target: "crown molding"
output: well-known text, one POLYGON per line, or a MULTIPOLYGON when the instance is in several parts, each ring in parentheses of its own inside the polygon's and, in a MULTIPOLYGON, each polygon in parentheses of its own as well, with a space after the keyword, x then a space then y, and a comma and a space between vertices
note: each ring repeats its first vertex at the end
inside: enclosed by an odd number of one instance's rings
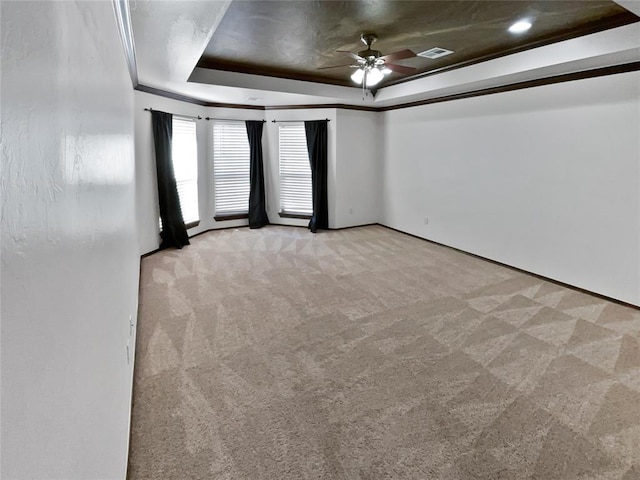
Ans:
POLYGON ((363 106, 346 104, 310 104, 306 105, 295 105, 273 106, 267 106, 263 108, 266 110, 284 110, 307 109, 324 109, 328 108, 335 109, 356 110, 361 111, 368 111, 375 112, 380 111, 380 108, 376 107, 363 106))
POLYGON ((235 108, 242 109, 265 110, 265 107, 256 105, 234 104, 210 102, 192 97, 165 90, 160 89, 141 84, 139 84, 133 89, 143 92, 171 99, 208 107, 235 108))
POLYGON ((136 85, 135 90, 176 100, 208 107, 231 108, 270 111, 309 109, 337 109, 376 112, 383 112, 457 100, 506 92, 554 84, 632 72, 640 70, 640 61, 628 63, 539 78, 493 87, 489 87, 456 94, 440 96, 423 100, 404 103, 383 107, 375 107, 341 104, 280 105, 270 106, 218 103, 210 102, 144 85, 136 85))
POLYGON ((632 72, 640 70, 640 61, 629 63, 592 69, 529 80, 493 87, 489 87, 456 94, 441 96, 433 98, 378 108, 377 111, 387 111, 450 101, 507 92, 512 91, 548 85, 586 79, 632 72))

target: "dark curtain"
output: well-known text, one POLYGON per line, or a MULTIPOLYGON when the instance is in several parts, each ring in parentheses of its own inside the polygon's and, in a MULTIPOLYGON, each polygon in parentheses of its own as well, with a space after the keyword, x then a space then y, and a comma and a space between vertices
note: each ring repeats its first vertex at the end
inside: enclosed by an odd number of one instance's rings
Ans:
POLYGON ((250 150, 250 183, 249 206, 248 210, 249 226, 252 229, 262 227, 269 224, 269 220, 266 212, 263 159, 262 145, 263 121, 246 121, 246 126, 250 150))
POLYGON ((305 129, 308 153, 310 162, 312 178, 312 196, 313 212, 308 228, 314 233, 319 229, 328 229, 328 206, 327 183, 328 168, 327 163, 327 126, 328 120, 320 120, 316 121, 305 121, 305 129))
POLYGON ((160 214, 162 225, 160 249, 175 247, 179 249, 190 243, 188 237, 183 218, 176 183, 172 160, 172 114, 158 111, 151 111, 156 159, 156 165, 160 214))

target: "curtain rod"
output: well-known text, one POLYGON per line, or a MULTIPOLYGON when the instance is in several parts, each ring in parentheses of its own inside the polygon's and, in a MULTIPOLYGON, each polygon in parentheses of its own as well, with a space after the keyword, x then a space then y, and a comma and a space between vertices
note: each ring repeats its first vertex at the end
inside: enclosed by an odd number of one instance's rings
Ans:
MULTIPOLYGON (((191 116, 179 114, 172 114, 171 112, 171 115, 173 115, 186 118, 196 119, 199 120, 203 118, 200 116, 191 116)), ((146 108, 143 110, 151 112, 154 111, 158 111, 160 110, 155 110, 151 108, 146 108)), ((170 113, 168 112, 161 112, 164 113, 170 113)))
MULTIPOLYGON (((209 117, 205 117, 205 120, 210 121, 218 120, 219 121, 228 121, 243 122, 246 120, 240 119, 233 119, 219 118, 209 117)), ((248 120, 251 121, 262 121, 263 123, 267 121, 265 120, 248 120)))
MULTIPOLYGON (((304 120, 274 120, 276 119, 272 120, 272 123, 298 123, 306 121, 304 120)), ((309 120, 312 121, 320 121, 322 120, 331 121, 330 119, 326 118, 327 119, 313 120, 309 120)))

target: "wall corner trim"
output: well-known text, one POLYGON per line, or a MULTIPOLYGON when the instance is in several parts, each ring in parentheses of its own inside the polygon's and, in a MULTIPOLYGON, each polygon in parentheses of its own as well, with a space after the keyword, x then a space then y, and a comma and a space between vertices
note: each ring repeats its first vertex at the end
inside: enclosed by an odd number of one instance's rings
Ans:
POLYGON ((127 65, 134 90, 138 85, 138 80, 137 63, 134 39, 128 0, 112 0, 116 21, 120 35, 127 65))

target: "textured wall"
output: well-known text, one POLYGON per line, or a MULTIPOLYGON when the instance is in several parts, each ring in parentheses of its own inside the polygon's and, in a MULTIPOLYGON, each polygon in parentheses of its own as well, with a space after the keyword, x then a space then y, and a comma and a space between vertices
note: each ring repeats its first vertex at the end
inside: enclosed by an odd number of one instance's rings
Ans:
POLYGON ((132 367, 133 357, 127 358, 127 344, 134 341, 128 318, 136 315, 139 260, 136 229, 133 148, 133 95, 111 2, 1 2, 2 51, 2 270, 1 274, 2 446, 2 479, 123 479, 126 469, 132 367))
POLYGON ((384 116, 385 148, 383 175, 386 225, 628 302, 640 304, 640 81, 640 73, 636 72, 535 88, 388 112, 384 116))
POLYGON ((375 223, 381 220, 382 210, 381 179, 380 175, 382 156, 381 113, 337 109, 337 146, 336 201, 337 205, 336 214, 336 227, 345 227, 375 223))

